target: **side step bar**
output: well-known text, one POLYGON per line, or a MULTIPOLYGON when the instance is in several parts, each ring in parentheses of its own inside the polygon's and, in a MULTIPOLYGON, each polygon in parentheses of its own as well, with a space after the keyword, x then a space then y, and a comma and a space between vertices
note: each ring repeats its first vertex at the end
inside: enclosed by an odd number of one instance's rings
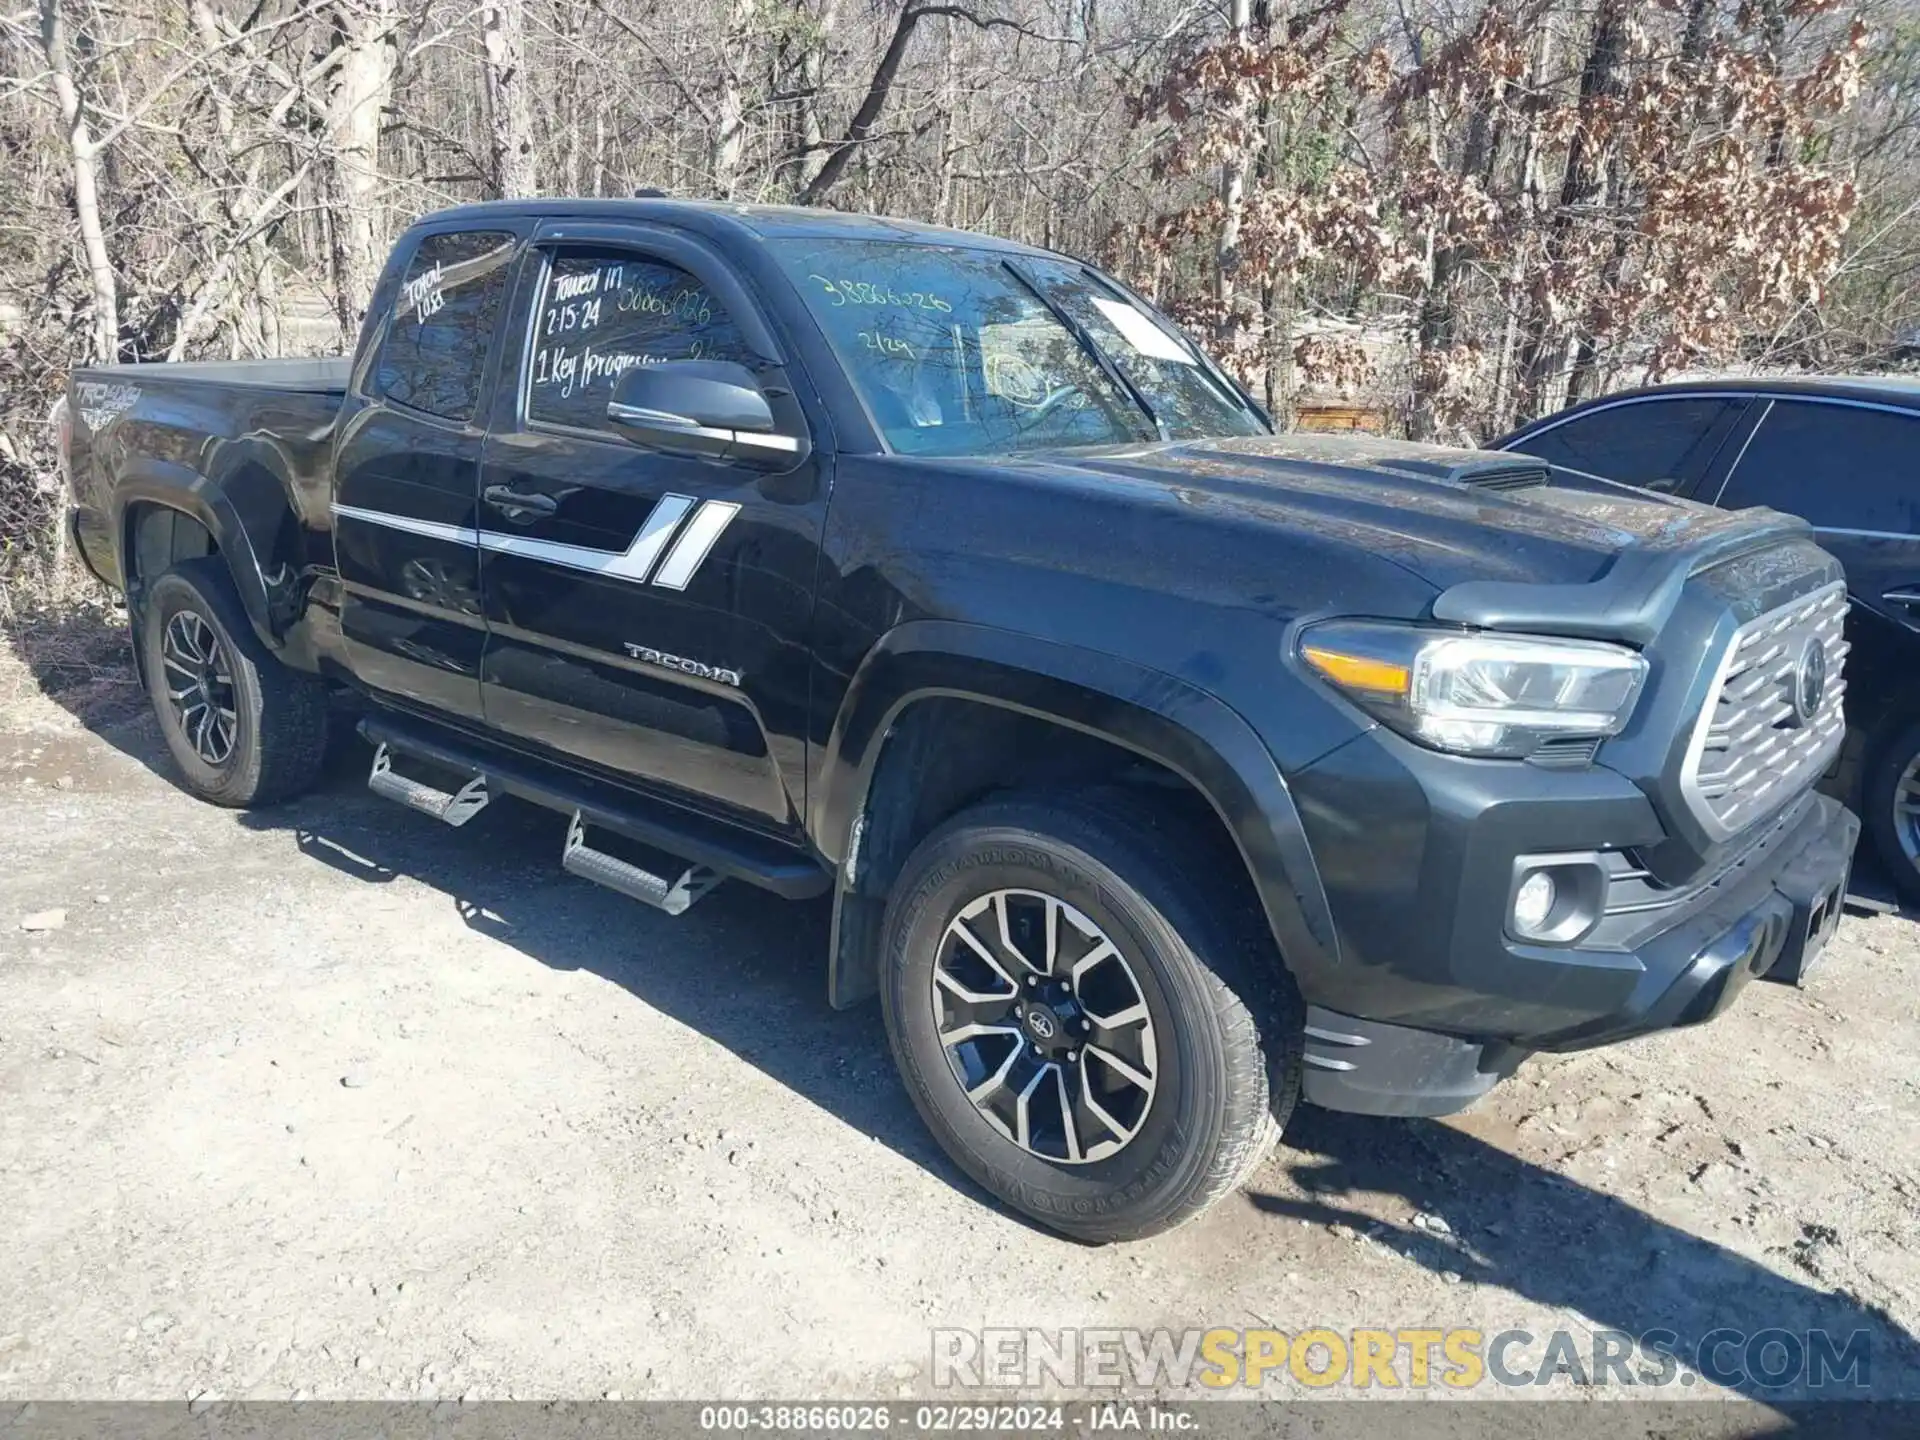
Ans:
MULTIPOLYGON (((676 915, 713 887, 701 882, 701 872, 742 881, 795 900, 824 895, 833 885, 833 872, 805 850, 609 782, 600 781, 444 727, 382 711, 361 720, 360 734, 389 756, 387 786, 373 785, 376 792, 433 815, 435 806, 410 797, 414 786, 427 791, 430 802, 449 794, 393 774, 392 757, 411 757, 455 774, 474 777, 452 795, 512 795, 571 817, 569 843, 563 861, 571 872, 598 880, 602 873, 647 877, 634 884, 670 897, 683 886, 688 897, 676 915), (678 858, 689 868, 677 881, 661 878, 584 843, 588 826, 678 858), (601 857, 618 871, 607 870, 595 857, 601 857)), ((636 898, 648 898, 626 884, 602 881, 636 898)))
POLYGON ((367 784, 373 792, 455 827, 462 826, 487 807, 490 799, 485 776, 480 775, 468 781, 455 792, 447 792, 393 771, 390 747, 382 742, 377 747, 367 784))
POLYGON ((646 870, 603 851, 592 849, 585 843, 584 820, 577 810, 571 818, 561 864, 567 872, 607 887, 678 917, 722 882, 723 877, 705 866, 690 866, 675 881, 646 870))

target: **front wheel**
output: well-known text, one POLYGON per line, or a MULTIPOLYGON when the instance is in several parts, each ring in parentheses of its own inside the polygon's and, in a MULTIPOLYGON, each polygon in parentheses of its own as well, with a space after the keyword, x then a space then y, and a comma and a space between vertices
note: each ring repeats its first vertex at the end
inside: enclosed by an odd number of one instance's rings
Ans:
POLYGON ((317 779, 324 761, 327 714, 327 688, 315 677, 289 669, 264 648, 249 625, 221 561, 207 557, 180 564, 154 581, 139 608, 137 630, 145 679, 159 725, 187 789, 207 802, 233 807, 261 806, 301 793, 317 779))
POLYGON ((990 800, 944 823, 908 858, 886 922, 882 999, 892 1051, 916 1107, 949 1154, 969 1175, 1013 1207, 1052 1229, 1090 1242, 1143 1238, 1194 1218, 1239 1182, 1270 1149, 1298 1095, 1303 1016, 1294 990, 1205 841, 1120 797, 990 800))

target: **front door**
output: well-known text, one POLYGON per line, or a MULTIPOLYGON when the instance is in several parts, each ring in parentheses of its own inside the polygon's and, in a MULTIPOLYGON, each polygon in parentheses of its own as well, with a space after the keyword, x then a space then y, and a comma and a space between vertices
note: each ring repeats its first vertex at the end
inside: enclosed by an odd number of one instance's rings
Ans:
POLYGON ((336 560, 343 587, 341 626, 355 677, 390 700, 475 720, 480 716, 479 667, 485 643, 475 526, 489 367, 518 237, 506 229, 452 229, 422 234, 387 307, 386 327, 361 389, 347 403, 335 452, 335 488, 332 507, 336 560))
POLYGON ((657 453, 626 437, 605 413, 615 380, 628 366, 691 358, 738 360, 759 373, 786 428, 804 426, 770 336, 744 291, 718 259, 679 235, 636 241, 629 233, 588 229, 537 243, 516 295, 517 374, 505 377, 480 468, 482 589, 490 637, 481 668, 487 724, 547 751, 700 806, 715 801, 733 816, 789 834, 802 814, 808 630, 826 492, 812 458, 788 474, 657 453))

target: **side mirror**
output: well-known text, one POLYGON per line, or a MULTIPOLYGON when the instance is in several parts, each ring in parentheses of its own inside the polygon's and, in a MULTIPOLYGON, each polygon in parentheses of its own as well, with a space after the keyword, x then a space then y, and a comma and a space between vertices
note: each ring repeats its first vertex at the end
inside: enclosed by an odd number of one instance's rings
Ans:
POLYGON ((688 360, 633 366, 618 376, 606 413, 613 424, 643 444, 667 452, 786 468, 800 461, 807 447, 799 437, 779 433, 769 400, 750 370, 736 362, 688 360))

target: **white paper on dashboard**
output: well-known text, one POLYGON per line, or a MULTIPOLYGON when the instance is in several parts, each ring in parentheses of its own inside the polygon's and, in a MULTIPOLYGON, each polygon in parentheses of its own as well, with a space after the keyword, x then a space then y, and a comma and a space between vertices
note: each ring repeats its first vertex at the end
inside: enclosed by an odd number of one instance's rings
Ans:
POLYGON ((1189 352, 1149 317, 1130 304, 1093 296, 1092 302, 1136 351, 1153 358, 1191 365, 1197 363, 1189 352))

